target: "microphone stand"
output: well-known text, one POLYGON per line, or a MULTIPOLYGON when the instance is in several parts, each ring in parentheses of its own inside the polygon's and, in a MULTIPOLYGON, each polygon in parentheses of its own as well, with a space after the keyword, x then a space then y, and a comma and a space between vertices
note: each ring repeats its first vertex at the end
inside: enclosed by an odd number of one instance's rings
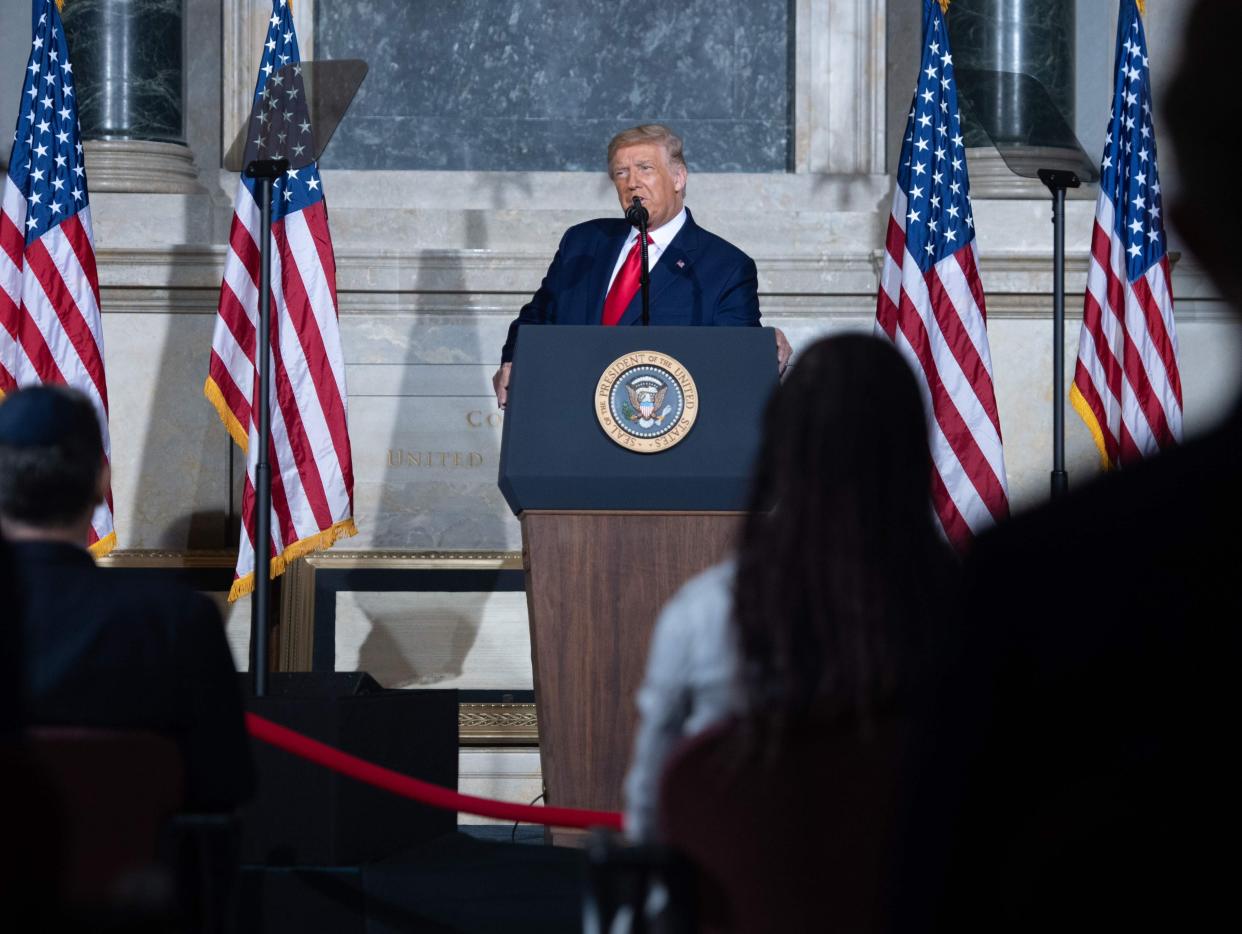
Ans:
POLYGON ((640 281, 642 309, 641 316, 641 322, 644 327, 649 326, 649 291, 650 287, 649 276, 648 235, 648 218, 646 210, 641 213, 639 228, 641 265, 641 277, 640 281))
POLYGON ((649 268, 648 245, 648 230, 649 214, 636 195, 626 213, 628 220, 639 229, 639 235, 641 266, 640 280, 641 296, 641 322, 644 327, 649 326, 649 268))
POLYGON ((1038 176, 1052 194, 1052 222, 1054 226, 1053 351, 1053 469, 1051 473, 1051 497, 1055 500, 1068 492, 1068 476, 1065 466, 1064 385, 1064 290, 1065 199, 1067 188, 1079 188, 1080 180, 1074 172, 1065 170, 1038 169, 1038 176))

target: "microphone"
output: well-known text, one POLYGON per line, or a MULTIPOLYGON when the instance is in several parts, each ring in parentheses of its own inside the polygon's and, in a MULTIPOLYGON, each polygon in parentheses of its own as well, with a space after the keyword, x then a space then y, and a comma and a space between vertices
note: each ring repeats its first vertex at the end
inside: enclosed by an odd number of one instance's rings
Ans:
POLYGON ((631 205, 626 211, 625 216, 631 225, 637 227, 645 227, 649 219, 649 214, 638 196, 634 196, 631 205))
POLYGON ((641 306, 642 310, 641 321, 643 326, 649 325, 649 291, 648 230, 649 214, 638 196, 633 196, 631 205, 625 213, 628 222, 639 230, 638 243, 640 247, 641 267, 640 278, 642 302, 641 306))

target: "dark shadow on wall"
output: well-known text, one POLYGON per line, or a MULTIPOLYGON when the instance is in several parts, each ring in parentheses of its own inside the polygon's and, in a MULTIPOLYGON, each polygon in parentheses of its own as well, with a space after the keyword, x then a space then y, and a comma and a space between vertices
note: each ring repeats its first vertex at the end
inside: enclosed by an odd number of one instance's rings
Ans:
MULTIPOLYGON (((215 319, 213 289, 176 289, 170 280, 169 291, 173 297, 150 391, 151 404, 142 439, 141 457, 132 463, 139 474, 134 485, 133 529, 118 529, 121 541, 134 546, 182 551, 227 549, 236 546, 238 525, 229 488, 236 472, 230 465, 239 453, 201 389, 206 375, 215 319)), ((187 248, 174 247, 168 274, 171 281, 178 262, 177 253, 187 248)), ((137 326, 157 332, 158 320, 153 314, 149 325, 140 319, 137 326)), ((113 446, 133 443, 113 432, 113 446)), ((105 343, 108 338, 105 310, 105 343)))
MULTIPOLYGON (((497 412, 490 390, 490 374, 501 348, 483 345, 473 312, 474 299, 458 251, 423 250, 418 253, 415 280, 407 301, 390 324, 392 339, 404 342, 404 353, 395 345, 383 359, 402 368, 392 394, 392 428, 384 454, 386 461, 374 531, 376 546, 420 550, 488 550, 503 546, 506 532, 504 517, 495 506, 500 500, 496 485, 499 424, 487 424, 497 412)), ((482 211, 466 211, 463 237, 465 249, 484 249, 488 243, 487 221, 482 211)))
POLYGON ((482 601, 469 595, 462 594, 465 612, 446 613, 435 621, 434 625, 420 626, 417 633, 403 643, 396 638, 393 630, 404 625, 409 626, 408 617, 398 612, 365 612, 371 628, 358 653, 358 670, 368 672, 387 688, 429 687, 458 678, 462 673, 465 659, 475 643, 480 626, 482 601))

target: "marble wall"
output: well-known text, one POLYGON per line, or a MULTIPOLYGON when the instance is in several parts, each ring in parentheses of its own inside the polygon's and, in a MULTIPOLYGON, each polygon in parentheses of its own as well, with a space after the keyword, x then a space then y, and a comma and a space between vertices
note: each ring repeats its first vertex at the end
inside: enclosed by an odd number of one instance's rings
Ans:
POLYGON ((26 0, 0 0, 0 168, 7 168, 13 136, 13 129, 17 123, 19 111, 19 94, 30 51, 31 32, 30 27, 31 4, 26 0))
POLYGON ((1118 0, 1077 0, 1075 15, 1075 72, 1075 130, 1080 143, 1088 154, 1098 159, 1104 148, 1106 129, 1111 102, 1107 89, 1111 87, 1113 76, 1112 46, 1116 32, 1118 0))
POLYGON ((400 0, 319 3, 315 9, 316 55, 321 58, 364 58, 372 69, 322 165, 330 168, 420 170, 453 169, 500 171, 601 170, 604 141, 620 129, 643 122, 667 122, 685 136, 690 168, 703 171, 784 172, 791 158, 791 28, 789 0, 637 0, 621 5, 609 0, 430 0, 415 4, 400 0))

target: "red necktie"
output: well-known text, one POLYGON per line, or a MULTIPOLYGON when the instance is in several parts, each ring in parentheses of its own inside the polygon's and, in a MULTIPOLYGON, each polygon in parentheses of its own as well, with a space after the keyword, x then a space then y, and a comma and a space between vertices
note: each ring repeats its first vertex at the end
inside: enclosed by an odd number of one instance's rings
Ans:
MULTIPOLYGON (((632 248, 612 284, 605 301, 602 319, 602 325, 612 326, 617 324, 640 287, 641 271, 640 241, 636 238, 632 248)), ((648 235, 648 244, 653 246, 654 240, 648 235)))

